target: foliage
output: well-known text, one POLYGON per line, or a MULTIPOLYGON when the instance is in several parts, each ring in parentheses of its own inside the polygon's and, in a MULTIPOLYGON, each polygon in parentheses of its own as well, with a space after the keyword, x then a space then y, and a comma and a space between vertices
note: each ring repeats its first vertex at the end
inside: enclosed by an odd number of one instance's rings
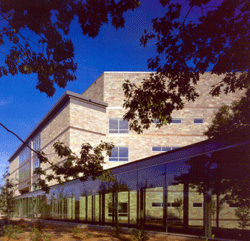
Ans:
POLYGON ((39 220, 38 220, 34 223, 33 227, 34 227, 40 231, 42 231, 42 228, 43 230, 45 226, 44 222, 43 222, 39 220))
POLYGON ((177 211, 179 215, 180 218, 181 214, 182 210, 183 212, 183 199, 181 198, 177 198, 175 199, 173 205, 174 203, 174 207, 177 211))
POLYGON ((194 157, 185 162, 189 167, 188 173, 182 174, 175 178, 176 183, 188 183, 191 187, 196 189, 200 193, 210 193, 210 196, 214 194, 217 195, 223 194, 223 198, 220 201, 219 207, 223 208, 221 205, 225 200, 228 204, 233 203, 239 206, 250 206, 250 188, 249 183, 250 173, 249 156, 250 152, 248 143, 244 145, 241 145, 228 149, 215 152, 200 156, 194 157))
POLYGON ((51 240, 51 236, 52 237, 50 234, 46 234, 46 233, 40 230, 34 226, 32 229, 32 232, 30 232, 30 240, 33 241, 47 241, 51 240))
POLYGON ((82 236, 82 231, 79 227, 75 226, 77 227, 74 227, 73 232, 73 237, 76 238, 81 238, 82 236))
POLYGON ((5 226, 3 227, 4 233, 4 235, 7 236, 8 240, 12 239, 16 239, 19 235, 19 234, 23 232, 23 229, 17 225, 7 225, 9 226, 5 226))
POLYGON ((14 195, 16 188, 16 184, 14 184, 13 180, 11 180, 9 179, 9 175, 6 171, 6 173, 4 176, 5 183, 1 186, 0 191, 0 210, 5 213, 7 214, 8 222, 9 223, 10 216, 13 211, 14 211, 15 205, 15 200, 14 195))
POLYGON ((133 229, 133 231, 131 233, 132 239, 136 241, 145 241, 149 240, 149 237, 147 233, 145 232, 143 227, 138 228, 140 229, 133 229))
POLYGON ((240 206, 235 210, 235 214, 239 220, 239 224, 240 228, 244 229, 246 226, 250 226, 250 207, 248 206, 240 206))
POLYGON ((89 0, 85 1, 75 0, 47 0, 31 1, 25 0, 23 1, 9 0, 7 1, 1 1, 0 8, 1 23, 0 34, 0 45, 10 46, 9 52, 1 53, 5 55, 5 62, 0 67, 0 77, 10 74, 14 76, 19 73, 25 74, 29 74, 33 73, 37 75, 38 81, 36 88, 50 96, 54 94, 55 90, 54 83, 63 88, 66 86, 67 82, 75 80, 76 63, 74 63, 74 47, 72 41, 67 38, 71 22, 76 18, 82 29, 83 35, 87 35, 92 38, 96 37, 102 25, 107 24, 111 19, 111 23, 116 29, 124 27, 125 21, 123 14, 130 9, 133 10, 139 6, 140 2, 136 0, 121 0, 117 1, 101 0, 89 0))
POLYGON ((83 144, 80 153, 80 157, 77 156, 70 148, 66 146, 61 142, 56 142, 53 146, 57 155, 61 158, 63 158, 63 162, 54 164, 46 157, 44 153, 37 153, 40 161, 40 167, 35 169, 34 173, 38 175, 38 180, 36 184, 43 190, 47 193, 49 192, 49 182, 54 179, 55 179, 61 184, 70 180, 74 179, 78 179, 81 181, 85 181, 91 176, 93 180, 101 176, 103 170, 104 156, 103 154, 111 155, 111 151, 114 146, 112 143, 107 143, 102 141, 97 147, 93 148, 89 143, 83 144), (52 174, 48 174, 41 167, 44 164, 49 164, 52 170, 52 174))
POLYGON ((231 106, 229 106, 225 105, 221 107, 215 115, 214 119, 213 119, 212 123, 204 133, 206 135, 210 138, 214 137, 221 138, 234 133, 240 135, 238 134, 243 133, 250 130, 250 89, 248 89, 245 95, 238 101, 233 102, 231 106))
POLYGON ((200 79, 200 75, 210 70, 211 74, 222 75, 222 80, 212 86, 211 91, 212 96, 217 96, 223 91, 227 93, 244 88, 249 84, 250 29, 250 20, 249 15, 250 5, 248 0, 223 0, 219 1, 205 0, 198 1, 196 0, 179 1, 169 0, 159 0, 165 10, 165 15, 156 18, 152 20, 153 32, 149 34, 145 29, 145 33, 141 39, 141 45, 146 46, 150 40, 156 42, 157 52, 157 56, 148 60, 148 68, 157 72, 149 78, 144 80, 141 85, 137 86, 127 80, 124 85, 125 98, 124 107, 128 109, 123 118, 130 120, 130 128, 140 133, 145 128, 147 129, 155 119, 159 119, 158 127, 170 122, 172 112, 183 108, 186 101, 194 101, 198 96, 196 85, 200 79))

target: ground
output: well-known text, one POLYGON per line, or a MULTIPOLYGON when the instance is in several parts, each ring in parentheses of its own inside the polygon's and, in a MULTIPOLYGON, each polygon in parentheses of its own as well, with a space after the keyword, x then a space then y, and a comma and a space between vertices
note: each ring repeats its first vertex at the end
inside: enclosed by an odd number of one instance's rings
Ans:
MULTIPOLYGON (((111 230, 98 230, 95 228, 91 228, 84 225, 78 225, 73 223, 53 222, 38 222, 23 220, 16 220, 11 222, 14 225, 18 225, 23 227, 24 232, 19 234, 17 240, 22 241, 27 240, 25 241, 31 240, 30 235, 33 226, 42 228, 42 232, 51 235, 50 241, 75 241, 79 240, 96 241, 132 241, 133 239, 130 233, 126 232, 119 233, 119 238, 115 229, 111 230), (75 237, 73 236, 75 232, 75 237)), ((188 241, 192 240, 199 241, 206 240, 200 238, 180 236, 177 235, 167 234, 165 236, 161 236, 157 233, 149 233, 149 241, 188 241)), ((0 237, 0 241, 12 241, 15 239, 9 239, 1 233, 0 237)), ((1 232, 3 229, 3 225, 1 225, 0 228, 1 232)), ((38 240, 41 241, 47 241, 45 240, 38 240)), ((32 239, 35 240, 39 239, 32 239)))

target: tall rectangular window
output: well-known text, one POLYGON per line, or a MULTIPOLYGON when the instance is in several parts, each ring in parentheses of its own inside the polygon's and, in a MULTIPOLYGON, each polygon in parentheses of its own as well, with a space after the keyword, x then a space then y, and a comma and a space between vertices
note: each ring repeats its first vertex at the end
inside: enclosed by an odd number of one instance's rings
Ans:
POLYGON ((19 156, 19 165, 25 161, 26 160, 30 158, 31 151, 30 150, 28 147, 25 147, 21 152, 19 156))
POLYGON ((33 166, 33 170, 34 170, 38 167, 40 167, 40 162, 38 158, 35 158, 33 164, 34 162, 33 166))
POLYGON ((114 147, 111 152, 111 156, 109 157, 109 161, 128 161, 128 147, 114 147))
POLYGON ((128 122, 127 120, 119 119, 109 119, 109 133, 126 134, 130 133, 129 132, 129 127, 128 122))
POLYGON ((33 140, 33 149, 36 151, 40 150, 40 134, 38 134, 33 140))

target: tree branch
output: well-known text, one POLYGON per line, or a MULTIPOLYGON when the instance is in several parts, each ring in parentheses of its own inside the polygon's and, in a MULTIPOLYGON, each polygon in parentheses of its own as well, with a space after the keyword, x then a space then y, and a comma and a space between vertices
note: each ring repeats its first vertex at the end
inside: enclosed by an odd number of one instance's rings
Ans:
MULTIPOLYGON (((0 124, 5 130, 9 132, 15 136, 26 146, 32 151, 38 155, 38 156, 42 157, 42 154, 41 153, 36 151, 32 148, 23 140, 16 134, 12 131, 7 128, 6 126, 1 123, 0 124)), ((54 164, 47 159, 47 161, 50 165, 54 166, 52 165, 54 164)))

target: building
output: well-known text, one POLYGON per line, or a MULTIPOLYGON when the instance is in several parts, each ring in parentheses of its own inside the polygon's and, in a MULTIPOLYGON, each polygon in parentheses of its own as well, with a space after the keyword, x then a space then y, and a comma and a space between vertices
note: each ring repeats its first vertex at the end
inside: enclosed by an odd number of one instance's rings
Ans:
MULTIPOLYGON (((122 106, 124 100, 122 86, 125 79, 129 79, 138 85, 142 79, 149 77, 150 72, 104 72, 84 93, 79 94, 68 91, 61 97, 47 114, 25 140, 34 150, 40 150, 47 154, 52 162, 58 162, 62 161, 53 153, 53 143, 58 140, 63 142, 77 153, 80 149, 82 143, 89 143, 94 146, 100 143, 101 140, 115 143, 115 147, 112 152, 112 156, 105 160, 104 168, 111 168, 123 164, 151 156, 205 140, 206 138, 203 133, 211 122, 215 112, 223 104, 229 104, 234 100, 238 98, 242 93, 223 95, 211 98, 209 92, 211 85, 219 81, 218 76, 207 73, 201 77, 201 81, 197 87, 200 95, 194 103, 187 103, 184 109, 173 113, 173 119, 172 123, 159 129, 153 124, 151 128, 147 130, 142 134, 138 134, 128 129, 128 122, 122 119, 125 110, 122 106)), ((12 179, 18 181, 18 188, 17 195, 33 191, 32 184, 36 181, 32 171, 40 165, 37 156, 22 144, 13 154, 9 160, 10 164, 9 171, 12 179)), ((49 166, 43 166, 44 169, 49 171, 49 166)), ((52 181, 50 185, 55 185, 56 181, 52 181)))
MULTIPOLYGON (((87 142, 94 146, 99 144, 101 140, 116 144, 111 157, 106 158, 104 168, 111 169, 120 184, 114 188, 110 188, 99 180, 82 182, 78 180, 71 181, 62 187, 54 181, 50 183, 52 187, 49 196, 39 190, 34 190, 32 185, 37 180, 33 173, 34 168, 40 165, 38 158, 24 145, 20 146, 9 159, 10 164, 9 169, 11 178, 18 183, 18 189, 16 193, 18 200, 15 215, 21 217, 32 217, 32 215, 38 215, 55 219, 72 220, 103 224, 115 224, 117 219, 123 225, 137 225, 141 222, 156 229, 165 230, 177 226, 203 226, 204 214, 204 197, 183 183, 175 183, 175 176, 188 173, 188 166, 185 162, 191 158, 217 157, 218 153, 225 156, 230 152, 232 158, 238 158, 243 149, 249 147, 249 139, 237 141, 236 147, 234 142, 207 140, 203 133, 211 122, 215 113, 222 104, 229 104, 234 100, 239 99, 243 92, 210 98, 209 91, 211 85, 219 81, 218 77, 209 73, 203 75, 198 86, 200 97, 193 103, 187 103, 184 109, 173 113, 173 122, 159 129, 153 126, 140 135, 130 130, 127 122, 122 119, 125 110, 122 108, 123 100, 122 84, 125 78, 139 84, 142 79, 149 77, 150 72, 104 72, 82 95, 68 91, 62 96, 25 140, 34 150, 41 150, 49 156, 50 161, 57 163, 63 161, 54 154, 53 143, 60 140, 78 154, 82 144, 87 142), (183 202, 178 210, 178 200, 183 202)), ((234 213, 235 207, 226 204, 220 213, 220 223, 221 227, 234 228, 239 227, 234 213)), ((216 219, 213 213, 213 225, 215 226, 216 219)), ((41 166, 49 172, 49 166, 41 166)))
MULTIPOLYGON (((196 188, 191 188, 193 174, 192 176, 191 166, 205 170, 204 166, 194 165, 205 159, 216 162, 223 171, 233 167, 227 163, 235 163, 234 172, 242 171, 240 163, 248 163, 245 169, 249 177, 250 163, 250 132, 238 136, 234 135, 225 140, 211 139, 126 164, 111 168, 112 173, 117 179, 117 183, 103 182, 99 179, 82 182, 75 180, 68 182, 64 185, 53 185, 48 196, 40 190, 23 194, 17 197, 15 216, 22 218, 29 217, 29 218, 38 217, 45 219, 63 220, 104 225, 115 225, 118 220, 120 225, 135 227, 143 224, 146 229, 174 232, 208 236, 204 231, 205 207, 207 198, 198 192, 196 188)), ((227 238, 235 240, 241 235, 244 240, 249 240, 249 230, 239 230, 239 221, 235 215, 236 206, 225 203, 217 207, 217 196, 212 194, 212 207, 210 212, 213 230, 216 238, 227 238), (214 229, 218 224, 221 229, 214 229)), ((206 173, 213 172, 213 167, 206 169, 206 173)), ((220 173, 223 181, 223 175, 228 171, 220 173)), ((218 197, 223 199, 223 194, 218 197)))

